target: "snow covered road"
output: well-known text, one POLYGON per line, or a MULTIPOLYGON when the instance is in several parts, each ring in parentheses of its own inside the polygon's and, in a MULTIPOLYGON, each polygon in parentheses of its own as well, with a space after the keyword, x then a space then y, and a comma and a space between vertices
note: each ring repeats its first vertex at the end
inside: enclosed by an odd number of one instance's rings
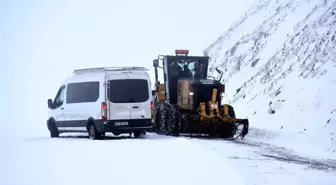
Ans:
POLYGON ((194 143, 197 142, 220 154, 225 158, 239 170, 247 185, 272 184, 276 185, 291 184, 314 185, 321 184, 334 185, 336 181, 336 159, 318 159, 305 156, 299 156, 287 149, 259 142, 248 140, 249 139, 243 141, 239 140, 234 142, 230 141, 216 140, 192 139, 194 143))
POLYGON ((109 137, 105 140, 92 141, 83 136, 72 137, 72 135, 53 139, 47 137, 28 139, 20 141, 1 141, 2 151, 0 157, 0 185, 38 185, 97 184, 158 184, 162 185, 167 184, 195 185, 202 184, 232 184, 236 185, 271 184, 319 184, 330 185, 336 183, 336 161, 316 161, 296 156, 283 149, 260 143, 253 143, 247 140, 236 142, 221 140, 215 140, 188 138, 175 138, 148 134, 144 139, 109 137))

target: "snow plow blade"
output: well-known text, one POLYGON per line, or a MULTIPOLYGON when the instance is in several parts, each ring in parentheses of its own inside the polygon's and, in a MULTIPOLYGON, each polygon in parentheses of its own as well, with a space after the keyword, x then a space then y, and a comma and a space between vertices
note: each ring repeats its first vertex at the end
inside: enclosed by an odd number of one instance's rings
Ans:
POLYGON ((203 103, 200 104, 200 124, 205 126, 204 127, 208 130, 208 134, 212 137, 226 137, 230 138, 235 139, 239 138, 244 139, 245 135, 247 135, 249 127, 249 121, 250 120, 246 119, 235 118, 235 115, 233 107, 227 104, 222 105, 219 111, 217 107, 218 103, 209 102, 209 107, 213 107, 215 108, 209 110, 209 114, 206 113, 205 108, 205 104, 203 103))

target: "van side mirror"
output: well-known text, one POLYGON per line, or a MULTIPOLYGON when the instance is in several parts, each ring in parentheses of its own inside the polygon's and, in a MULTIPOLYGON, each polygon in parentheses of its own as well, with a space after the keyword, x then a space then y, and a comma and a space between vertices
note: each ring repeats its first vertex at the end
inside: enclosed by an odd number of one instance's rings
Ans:
POLYGON ((53 106, 53 104, 51 99, 48 99, 48 108, 52 108, 53 106))
POLYGON ((156 60, 153 60, 153 67, 158 67, 159 65, 158 59, 154 59, 156 60))

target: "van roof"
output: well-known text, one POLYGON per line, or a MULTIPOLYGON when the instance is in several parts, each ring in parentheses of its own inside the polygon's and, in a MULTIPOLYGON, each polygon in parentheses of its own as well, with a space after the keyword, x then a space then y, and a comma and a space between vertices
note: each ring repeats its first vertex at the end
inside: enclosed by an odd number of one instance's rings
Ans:
POLYGON ((144 67, 132 66, 127 66, 123 67, 103 67, 93 68, 77 69, 73 71, 73 74, 76 75, 84 74, 97 73, 117 72, 124 71, 147 71, 149 70, 144 67))
POLYGON ((132 67, 103 67, 93 68, 77 69, 73 71, 73 75, 68 77, 62 81, 62 85, 72 82, 76 82, 83 81, 90 79, 102 79, 105 75, 109 75, 114 73, 131 72, 139 74, 140 73, 147 76, 148 79, 150 80, 149 74, 146 72, 149 70, 143 67, 136 67, 130 66, 132 67))

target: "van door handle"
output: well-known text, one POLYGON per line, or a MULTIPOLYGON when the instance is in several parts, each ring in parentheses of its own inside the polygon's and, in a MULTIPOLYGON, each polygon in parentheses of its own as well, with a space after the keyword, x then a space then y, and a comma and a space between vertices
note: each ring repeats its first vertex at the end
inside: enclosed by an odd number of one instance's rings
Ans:
POLYGON ((62 110, 64 110, 63 106, 61 109, 62 110))
POLYGON ((134 106, 131 108, 140 108, 138 106, 134 106))

